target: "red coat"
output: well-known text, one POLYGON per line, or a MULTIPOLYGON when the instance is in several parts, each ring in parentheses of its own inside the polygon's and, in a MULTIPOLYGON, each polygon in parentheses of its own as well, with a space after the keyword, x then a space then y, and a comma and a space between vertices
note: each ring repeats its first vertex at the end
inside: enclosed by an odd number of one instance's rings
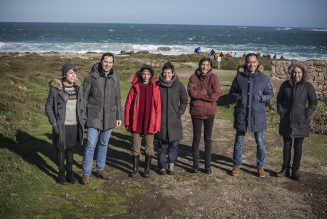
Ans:
MULTIPOLYGON (((137 120, 139 105, 139 95, 140 85, 138 82, 138 77, 137 73, 135 73, 132 82, 132 86, 128 94, 125 105, 124 122, 125 127, 130 129, 131 132, 135 132, 137 128, 137 124, 138 118, 137 120)), ((153 134, 156 132, 160 131, 161 121, 161 103, 160 90, 158 86, 157 86, 155 81, 153 78, 149 80, 152 85, 153 91, 152 105, 151 103, 150 123, 149 126, 147 133, 153 134)))

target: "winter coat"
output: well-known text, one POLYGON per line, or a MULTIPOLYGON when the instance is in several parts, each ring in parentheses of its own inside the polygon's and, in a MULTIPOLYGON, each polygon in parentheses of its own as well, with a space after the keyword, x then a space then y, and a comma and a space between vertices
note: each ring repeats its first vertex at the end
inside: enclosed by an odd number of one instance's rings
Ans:
POLYGON ((280 88, 277 97, 277 110, 280 115, 279 134, 284 137, 296 138, 305 137, 309 137, 309 118, 311 114, 315 111, 317 104, 317 97, 313 85, 306 81, 306 73, 305 71, 302 80, 299 84, 295 85, 291 79, 284 81, 280 88))
POLYGON ((190 106, 190 114, 193 116, 213 116, 216 114, 217 102, 222 93, 219 80, 217 76, 210 71, 204 78, 200 71, 196 70, 194 74, 192 74, 189 80, 188 86, 187 90, 190 97, 191 97, 190 106))
POLYGON ((174 74, 175 79, 171 87, 168 87, 163 83, 160 80, 156 82, 160 89, 161 101, 161 127, 160 132, 156 133, 156 138, 165 141, 169 140, 170 141, 174 141, 182 139, 183 133, 182 131, 183 129, 181 118, 185 111, 188 103, 188 98, 186 90, 183 84, 179 80, 176 74, 174 74))
POLYGON ((84 80, 83 87, 84 95, 84 99, 86 106, 86 128, 95 128, 101 130, 107 130, 116 127, 117 120, 122 120, 121 100, 120 93, 120 83, 116 73, 112 69, 106 77, 102 71, 101 63, 97 63, 92 67, 92 71, 84 80))
POLYGON ((238 71, 236 76, 233 81, 230 90, 230 94, 237 100, 236 104, 234 108, 234 128, 241 131, 257 132, 266 130, 266 115, 265 104, 274 96, 272 85, 270 79, 265 75, 260 72, 251 73, 246 71, 238 71))
MULTIPOLYGON (((129 129, 133 134, 137 129, 137 125, 138 118, 137 120, 139 105, 140 84, 138 81, 138 75, 137 71, 134 75, 132 82, 132 86, 128 94, 125 105, 124 122, 125 127, 129 129)), ((154 79, 152 78, 150 82, 153 89, 153 95, 151 107, 150 122, 147 133, 153 134, 156 132, 160 131, 161 119, 161 106, 160 89, 156 84, 154 79)))
MULTIPOLYGON (((55 79, 49 82, 49 94, 45 106, 45 111, 48 118, 49 122, 52 126, 52 142, 54 146, 58 149, 63 150, 69 147, 65 142, 65 126, 66 110, 66 106, 68 99, 68 94, 63 91, 63 81, 60 79, 55 79)), ((76 108, 77 112, 76 117, 77 115, 78 129, 78 137, 77 142, 82 143, 83 137, 84 118, 85 116, 84 110, 83 93, 83 89, 79 87, 79 81, 75 82, 77 94, 76 108)))

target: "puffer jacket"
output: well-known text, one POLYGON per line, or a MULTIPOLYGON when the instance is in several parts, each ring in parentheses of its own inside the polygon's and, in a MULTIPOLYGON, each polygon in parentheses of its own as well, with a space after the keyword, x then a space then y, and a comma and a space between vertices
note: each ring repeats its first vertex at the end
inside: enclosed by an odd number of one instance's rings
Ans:
POLYGON ((106 77, 101 69, 101 63, 97 63, 92 67, 92 71, 84 80, 83 86, 84 96, 84 100, 86 107, 86 128, 95 128, 101 130, 107 130, 116 127, 116 120, 122 120, 121 98, 120 95, 120 83, 117 75, 112 69, 106 77))
POLYGON ((188 93, 191 98, 190 105, 190 114, 193 116, 215 116, 217 107, 217 102, 222 93, 219 80, 217 76, 211 71, 207 73, 205 77, 202 76, 200 70, 196 70, 194 74, 190 77, 187 89, 188 93))
MULTIPOLYGON (((317 102, 317 97, 313 85, 306 81, 307 75, 306 70, 303 74, 302 80, 299 84, 295 84, 291 79, 284 81, 279 90, 277 97, 277 110, 280 115, 279 134, 284 137, 296 138, 305 137, 309 137, 309 118, 312 113, 316 110, 317 102)), ((292 77, 289 75, 290 79, 292 77)))
POLYGON ((248 132, 255 132, 264 131, 267 126, 265 104, 274 96, 272 85, 270 79, 265 75, 259 71, 252 73, 243 70, 238 70, 237 74, 233 81, 230 90, 230 94, 237 100, 236 104, 234 108, 234 128, 241 131, 248 132))
MULTIPOLYGON (((140 84, 138 81, 138 73, 136 72, 133 77, 132 86, 128 94, 125 105, 124 122, 125 127, 130 129, 133 134, 137 129, 137 125, 138 118, 137 120, 139 105, 140 84)), ((153 77, 150 81, 153 91, 153 95, 151 107, 150 122, 147 133, 153 134, 159 131, 161 126, 161 103, 160 90, 156 83, 153 77)))
POLYGON ((161 83, 161 80, 158 80, 157 83, 160 88, 161 102, 161 113, 162 115, 160 132, 156 133, 156 138, 165 141, 169 140, 170 141, 174 141, 182 139, 183 135, 183 128, 182 124, 181 117, 184 113, 186 109, 188 101, 188 98, 186 90, 183 84, 179 80, 176 74, 174 76, 175 78, 173 82, 171 87, 167 87, 164 83, 161 83))
MULTIPOLYGON (((54 146, 58 149, 63 150, 69 146, 65 142, 65 124, 64 126, 66 115, 66 106, 68 99, 68 95, 63 90, 63 81, 60 79, 55 79, 49 82, 49 94, 45 106, 45 111, 48 118, 50 124, 53 125, 52 132, 52 142, 54 146), (56 134, 54 124, 58 127, 57 128, 60 132, 56 134)), ((85 117, 83 97, 83 89, 79 85, 78 80, 75 84, 77 91, 77 99, 76 103, 78 128, 78 137, 77 141, 82 144, 83 137, 84 117, 85 117)))

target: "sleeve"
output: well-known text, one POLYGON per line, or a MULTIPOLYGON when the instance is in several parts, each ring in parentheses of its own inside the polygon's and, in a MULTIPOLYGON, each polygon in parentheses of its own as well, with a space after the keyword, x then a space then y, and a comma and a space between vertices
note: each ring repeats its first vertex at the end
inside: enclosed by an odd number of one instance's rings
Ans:
POLYGON ((91 79, 88 75, 84 80, 82 90, 83 88, 83 100, 84 104, 83 109, 86 114, 86 108, 88 104, 88 99, 90 94, 91 86, 91 79))
POLYGON ((54 125, 56 123, 56 119, 54 109, 54 98, 53 93, 51 88, 50 88, 47 100, 45 106, 45 111, 48 118, 49 123, 52 125, 54 125))
POLYGON ((209 91, 208 94, 208 101, 213 102, 219 101, 218 100, 220 96, 221 96, 222 92, 219 79, 216 75, 212 75, 211 82, 212 80, 212 92, 209 91))
POLYGON ((277 110, 278 114, 282 115, 281 114, 283 113, 283 109, 284 95, 285 97, 284 92, 284 82, 280 87, 280 88, 277 95, 277 110))
POLYGON ((116 105, 117 107, 116 116, 116 120, 122 120, 122 114, 121 99, 120 85, 120 81, 118 79, 117 82, 117 94, 115 98, 116 105))
POLYGON ((221 94, 221 92, 219 92, 219 86, 220 88, 219 81, 217 86, 217 80, 214 80, 213 84, 210 84, 214 86, 209 88, 205 87, 201 87, 197 85, 197 80, 198 80, 195 75, 192 75, 189 81, 187 90, 189 95, 192 99, 201 100, 209 102, 212 102, 217 101, 221 94))
POLYGON ((160 90, 158 86, 156 86, 157 94, 156 96, 157 100, 155 104, 156 104, 155 108, 156 112, 156 118, 155 127, 154 131, 160 131, 161 125, 161 99, 160 90))
POLYGON ((241 99, 242 99, 242 93, 238 83, 237 77, 236 75, 233 81, 230 89, 229 92, 232 96, 237 101, 241 99))
POLYGON ((312 84, 309 83, 308 90, 308 103, 309 103, 307 108, 306 111, 306 116, 307 118, 312 115, 312 113, 316 110, 317 102, 317 97, 315 91, 315 90, 312 84))
POLYGON ((126 128, 129 127, 130 127, 131 120, 130 117, 130 112, 132 103, 134 100, 133 101, 134 94, 135 92, 133 88, 131 88, 127 96, 125 104, 124 119, 124 124, 126 128))
POLYGON ((266 86, 261 97, 261 102, 266 103, 270 101, 270 100, 274 95, 273 88, 270 80, 266 77, 266 86))

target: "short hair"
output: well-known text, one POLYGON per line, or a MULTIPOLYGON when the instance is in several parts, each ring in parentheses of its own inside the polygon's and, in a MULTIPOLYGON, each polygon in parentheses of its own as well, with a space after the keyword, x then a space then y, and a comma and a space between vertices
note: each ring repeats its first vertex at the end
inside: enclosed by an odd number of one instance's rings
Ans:
POLYGON ((200 69, 203 62, 208 61, 210 63, 210 67, 212 67, 213 66, 212 61, 209 57, 206 57, 202 58, 199 62, 199 67, 198 65, 199 69, 200 69))
POLYGON ((245 62, 247 62, 249 58, 249 57, 254 56, 256 57, 257 61, 259 61, 259 58, 258 54, 254 53, 248 53, 245 57, 245 62))
POLYGON ((175 72, 174 67, 174 66, 171 62, 167 62, 163 65, 162 70, 162 74, 164 71, 165 70, 171 69, 173 74, 175 72))
POLYGON ((104 59, 104 58, 108 56, 108 57, 112 57, 114 63, 114 54, 109 52, 106 53, 104 53, 101 58, 101 63, 104 59))

